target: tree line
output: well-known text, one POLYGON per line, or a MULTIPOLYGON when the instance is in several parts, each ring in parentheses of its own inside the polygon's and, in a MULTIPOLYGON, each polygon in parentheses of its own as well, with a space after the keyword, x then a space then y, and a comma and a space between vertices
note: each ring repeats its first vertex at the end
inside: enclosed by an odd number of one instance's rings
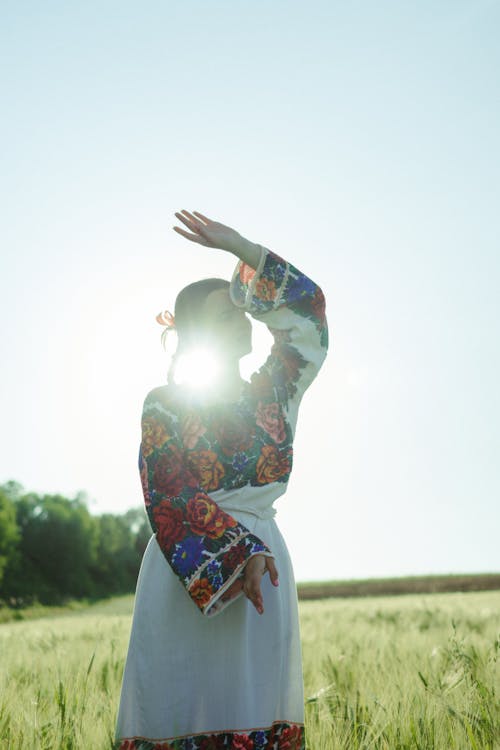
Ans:
POLYGON ((107 513, 94 516, 89 512, 85 494, 80 492, 73 499, 59 495, 41 495, 25 492, 19 483, 11 481, 0 486, 0 601, 11 606, 23 606, 37 602, 44 604, 59 604, 69 599, 96 598, 133 592, 143 554, 152 532, 144 508, 134 508, 120 515, 107 513))

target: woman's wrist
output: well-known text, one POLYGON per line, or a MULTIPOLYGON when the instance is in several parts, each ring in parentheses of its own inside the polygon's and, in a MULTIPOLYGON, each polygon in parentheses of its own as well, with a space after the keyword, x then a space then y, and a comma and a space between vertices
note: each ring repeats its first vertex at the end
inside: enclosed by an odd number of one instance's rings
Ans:
POLYGON ((254 243, 240 235, 240 238, 235 246, 231 251, 235 255, 242 261, 254 269, 258 267, 261 256, 262 249, 261 245, 254 243))

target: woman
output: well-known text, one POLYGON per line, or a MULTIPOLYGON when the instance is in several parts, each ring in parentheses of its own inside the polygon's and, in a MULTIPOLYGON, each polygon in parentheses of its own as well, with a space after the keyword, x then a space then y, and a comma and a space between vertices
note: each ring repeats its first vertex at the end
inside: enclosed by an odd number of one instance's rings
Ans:
POLYGON ((167 384, 150 392, 144 402, 139 466, 146 509, 154 533, 144 554, 137 585, 132 626, 116 728, 116 747, 122 750, 301 750, 305 747, 303 687, 297 597, 293 571, 287 548, 274 520, 273 502, 285 492, 292 467, 292 446, 300 400, 326 358, 328 335, 323 292, 314 282, 275 253, 242 237, 238 232, 195 211, 174 214, 191 232, 175 226, 174 230, 193 242, 232 253, 238 260, 231 282, 211 278, 187 286, 177 297, 173 320, 179 341, 167 384), (246 313, 265 323, 275 339, 270 355, 248 383, 239 374, 239 359, 251 351, 251 325, 246 313), (201 348, 212 352, 218 365, 211 382, 201 389, 189 384, 189 367, 205 371, 210 363, 208 355, 186 367, 189 355, 201 348), (183 356, 187 378, 178 385, 174 377, 183 356))

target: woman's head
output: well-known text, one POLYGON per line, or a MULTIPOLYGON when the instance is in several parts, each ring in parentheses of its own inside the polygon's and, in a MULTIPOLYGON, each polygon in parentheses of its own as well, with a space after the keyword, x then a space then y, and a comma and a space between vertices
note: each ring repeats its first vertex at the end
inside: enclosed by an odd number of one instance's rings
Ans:
POLYGON ((224 359, 238 359, 251 352, 251 323, 243 310, 234 305, 229 294, 229 281, 218 278, 207 278, 190 284, 180 291, 176 299, 174 313, 178 341, 176 357, 190 350, 200 348, 211 349, 214 354, 224 359))

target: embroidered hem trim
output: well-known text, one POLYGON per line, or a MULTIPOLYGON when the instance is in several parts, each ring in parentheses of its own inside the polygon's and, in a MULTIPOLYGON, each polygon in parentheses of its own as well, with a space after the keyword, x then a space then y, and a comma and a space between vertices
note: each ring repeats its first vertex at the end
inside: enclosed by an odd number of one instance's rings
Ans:
POLYGON ((114 746, 114 750, 305 750, 305 732, 303 723, 282 721, 273 723, 271 727, 240 730, 229 730, 185 736, 174 738, 152 738, 138 737, 117 739, 114 746))

